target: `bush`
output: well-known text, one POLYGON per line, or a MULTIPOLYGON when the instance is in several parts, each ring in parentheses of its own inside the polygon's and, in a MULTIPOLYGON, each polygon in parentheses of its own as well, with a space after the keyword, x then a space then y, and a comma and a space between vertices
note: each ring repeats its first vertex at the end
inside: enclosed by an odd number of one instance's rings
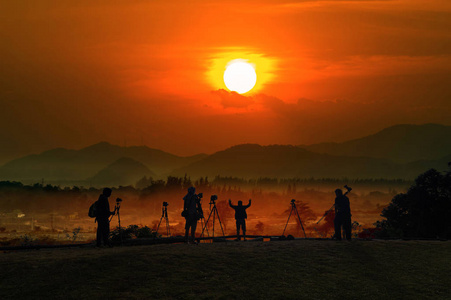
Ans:
POLYGON ((118 226, 113 230, 110 233, 110 237, 112 242, 116 244, 116 243, 120 243, 122 236, 122 240, 128 239, 139 238, 153 238, 160 237, 162 236, 158 234, 153 230, 148 227, 149 226, 140 227, 137 225, 129 225, 129 226, 125 228, 121 227, 120 231, 118 226))

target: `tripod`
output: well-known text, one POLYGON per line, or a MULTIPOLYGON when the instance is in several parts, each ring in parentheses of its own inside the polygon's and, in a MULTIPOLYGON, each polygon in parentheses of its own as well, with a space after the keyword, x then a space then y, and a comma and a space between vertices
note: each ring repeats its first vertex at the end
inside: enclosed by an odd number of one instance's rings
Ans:
MULTIPOLYGON (((120 240, 121 246, 123 241, 122 238, 121 222, 120 220, 120 209, 122 200, 121 198, 117 198, 116 201, 115 210, 113 211, 117 212, 118 220, 118 226, 119 230, 120 240)), ((113 215, 110 220, 111 223, 111 221, 113 217, 113 215)))
POLYGON ((222 225, 217 208, 215 202, 215 200, 218 198, 213 195, 211 198, 210 205, 210 213, 208 218, 204 225, 201 235, 202 236, 203 236, 204 230, 207 229, 207 234, 208 232, 207 225, 212 215, 213 215, 212 228, 212 236, 214 239, 214 235, 215 231, 214 231, 216 215, 219 222, 221 230, 223 234, 224 237, 225 235, 222 225), (213 204, 213 208, 211 207, 213 204))
POLYGON ((156 232, 157 234, 160 227, 160 225, 163 219, 164 218, 166 222, 166 228, 168 238, 170 235, 170 229, 168 217, 167 210, 168 203, 167 202, 163 202, 162 213, 162 217, 161 215, 160 221, 157 228, 156 232))
MULTIPOLYGON (((204 219, 203 214, 200 218, 201 226, 201 228, 206 229, 208 237, 209 237, 209 232, 207 227, 206 226, 205 217, 204 219)), ((200 236, 201 237, 203 237, 203 230, 200 236)))
MULTIPOLYGON (((198 206, 197 211, 200 216, 199 219, 200 219, 201 227, 201 228, 206 229, 208 237, 209 237, 209 232, 207 226, 206 228, 206 224, 204 216, 201 202, 201 198, 199 198, 198 206)), ((203 230, 200 236, 201 237, 203 237, 203 230)))
POLYGON ((302 229, 304 233, 305 238, 306 238, 306 234, 301 220, 300 216, 295 203, 295 199, 292 199, 291 202, 291 210, 285 227, 282 235, 284 235, 286 229, 290 219, 292 213, 294 212, 297 216, 302 229))

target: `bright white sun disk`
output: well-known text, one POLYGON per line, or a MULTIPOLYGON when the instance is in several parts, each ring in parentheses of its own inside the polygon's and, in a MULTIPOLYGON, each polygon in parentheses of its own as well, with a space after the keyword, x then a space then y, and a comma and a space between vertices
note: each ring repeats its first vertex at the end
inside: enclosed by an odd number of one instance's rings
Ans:
POLYGON ((240 94, 246 93, 252 89, 255 85, 257 80, 257 76, 254 67, 250 64, 243 60, 235 60, 230 62, 226 69, 224 73, 224 82, 226 86, 230 91, 234 91, 240 94))

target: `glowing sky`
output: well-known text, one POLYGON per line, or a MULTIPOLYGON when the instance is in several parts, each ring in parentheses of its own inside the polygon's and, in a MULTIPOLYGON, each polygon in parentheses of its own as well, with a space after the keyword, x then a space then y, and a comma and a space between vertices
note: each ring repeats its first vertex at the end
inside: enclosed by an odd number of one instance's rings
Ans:
POLYGON ((181 155, 189 155, 201 152, 211 153, 239 143, 282 144, 307 144, 328 141, 342 141, 367 135, 392 125, 402 123, 439 123, 451 125, 451 0, 317 1, 244 0, 240 1, 137 1, 0 1, 0 126, 0 164, 11 158, 56 147, 79 148, 101 141, 122 145, 145 145, 181 155), (222 77, 225 66, 231 59, 244 59, 256 65, 258 81, 252 92, 242 95, 226 92, 222 77))

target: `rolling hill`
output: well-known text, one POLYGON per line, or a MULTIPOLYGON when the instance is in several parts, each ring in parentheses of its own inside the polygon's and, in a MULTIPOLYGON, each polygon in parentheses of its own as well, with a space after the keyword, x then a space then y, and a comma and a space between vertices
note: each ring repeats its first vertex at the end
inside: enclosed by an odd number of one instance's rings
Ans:
POLYGON ((155 177, 155 174, 151 171, 142 163, 127 157, 124 157, 117 160, 103 169, 99 171, 96 175, 88 179, 90 185, 99 186, 109 186, 132 185, 145 176, 148 177, 155 177))
POLYGON ((163 178, 168 175, 181 176, 187 174, 193 178, 208 176, 213 177, 217 175, 250 178, 266 177, 301 178, 392 178, 412 179, 429 168, 444 170, 451 159, 451 126, 432 124, 424 125, 398 125, 387 128, 373 135, 342 143, 328 143, 305 146, 277 145, 263 146, 252 144, 237 145, 210 155, 203 154, 187 157, 181 157, 159 150, 146 147, 122 147, 103 142, 78 150, 71 150, 60 148, 47 151, 37 155, 29 155, 9 162, 0 168, 0 180, 14 180, 29 183, 39 182, 43 179, 48 183, 68 185, 74 184, 115 185, 131 185, 144 176, 163 178))
POLYGON ((312 152, 342 156, 360 156, 390 159, 396 162, 406 163, 421 160, 436 160, 451 154, 451 126, 446 126, 437 124, 409 125, 402 124, 387 128, 375 134, 365 137, 341 143, 324 143, 305 146, 300 146, 312 152))
POLYGON ((188 157, 180 157, 160 150, 148 148, 144 146, 122 147, 103 142, 96 144, 79 150, 74 150, 59 148, 47 151, 40 154, 26 156, 18 159, 13 160, 0 167, 0 180, 16 180, 26 182, 36 182, 44 179, 48 182, 65 182, 85 180, 94 176, 101 170, 123 157, 128 157, 143 164, 157 176, 163 176, 173 170, 189 164, 205 157, 205 153, 188 157))
POLYGON ((365 157, 335 156, 327 154, 315 153, 299 147, 283 145, 262 146, 253 144, 246 144, 232 147, 209 156, 188 166, 176 170, 171 174, 181 176, 186 173, 193 177, 206 176, 213 177, 217 175, 226 176, 235 176, 248 178, 273 177, 291 178, 293 177, 308 178, 312 177, 317 178, 386 178, 390 179, 399 178, 412 179, 422 172, 432 167, 444 167, 447 165, 442 160, 432 161, 425 160, 407 164, 396 163, 387 159, 365 157))

